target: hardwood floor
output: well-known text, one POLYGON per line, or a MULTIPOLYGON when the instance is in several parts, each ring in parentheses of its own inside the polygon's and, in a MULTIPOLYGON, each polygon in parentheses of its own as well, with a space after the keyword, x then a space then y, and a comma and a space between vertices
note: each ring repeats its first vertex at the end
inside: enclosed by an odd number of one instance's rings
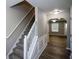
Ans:
POLYGON ((70 53, 66 48, 66 39, 68 39, 64 36, 49 36, 49 42, 46 48, 42 54, 39 59, 69 59, 69 55, 70 53))

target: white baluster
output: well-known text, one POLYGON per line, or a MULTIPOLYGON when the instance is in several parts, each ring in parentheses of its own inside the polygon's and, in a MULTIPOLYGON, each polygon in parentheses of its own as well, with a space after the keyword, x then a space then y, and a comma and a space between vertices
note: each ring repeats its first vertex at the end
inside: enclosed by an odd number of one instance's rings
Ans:
POLYGON ((25 34, 24 39, 24 59, 27 59, 27 36, 25 34))

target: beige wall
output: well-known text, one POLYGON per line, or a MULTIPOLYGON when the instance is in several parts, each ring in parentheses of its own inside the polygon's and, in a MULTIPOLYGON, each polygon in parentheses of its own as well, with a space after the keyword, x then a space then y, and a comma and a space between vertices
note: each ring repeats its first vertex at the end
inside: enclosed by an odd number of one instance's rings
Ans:
POLYGON ((39 37, 44 35, 49 33, 47 32, 49 31, 48 28, 48 20, 45 12, 39 8, 38 9, 37 13, 38 11, 37 16, 38 28, 38 35, 39 37))

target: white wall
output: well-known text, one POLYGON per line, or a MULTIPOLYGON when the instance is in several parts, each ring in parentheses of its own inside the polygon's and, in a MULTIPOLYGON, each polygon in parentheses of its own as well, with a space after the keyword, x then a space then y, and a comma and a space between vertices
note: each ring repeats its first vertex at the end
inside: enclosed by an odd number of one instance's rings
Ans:
POLYGON ((46 34, 48 34, 49 30, 48 29, 48 20, 46 14, 46 12, 45 12, 39 8, 38 9, 38 21, 37 19, 38 23, 38 37, 42 36, 46 34))

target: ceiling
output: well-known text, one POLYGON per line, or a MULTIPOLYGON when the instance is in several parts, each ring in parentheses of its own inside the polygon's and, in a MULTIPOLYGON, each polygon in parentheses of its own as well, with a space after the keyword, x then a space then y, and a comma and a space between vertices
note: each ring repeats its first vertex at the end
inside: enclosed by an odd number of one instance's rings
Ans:
POLYGON ((41 9, 46 11, 50 11, 54 9, 66 9, 70 8, 72 4, 72 0, 26 0, 33 5, 33 6, 41 8, 41 9))

